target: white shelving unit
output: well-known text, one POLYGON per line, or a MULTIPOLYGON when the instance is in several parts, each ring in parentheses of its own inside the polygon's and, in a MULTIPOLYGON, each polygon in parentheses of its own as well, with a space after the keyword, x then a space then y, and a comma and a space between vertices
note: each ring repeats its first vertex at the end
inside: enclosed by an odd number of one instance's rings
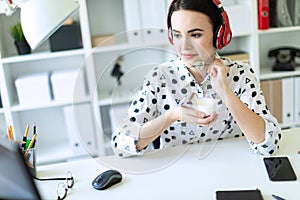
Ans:
MULTIPOLYGON (((37 122, 39 135, 37 144, 38 160, 40 164, 72 159, 79 156, 73 152, 68 134, 63 109, 67 106, 89 105, 92 111, 92 140, 85 141, 85 133, 78 133, 82 143, 86 142, 87 151, 93 155, 107 155, 111 153, 109 142, 111 131, 110 123, 108 114, 114 105, 128 104, 143 80, 144 76, 148 70, 157 64, 168 60, 174 56, 174 49, 168 44, 165 26, 166 20, 144 15, 140 10, 144 8, 153 9, 153 15, 166 15, 169 0, 113 0, 78 0, 81 8, 72 18, 80 23, 83 46, 83 49, 55 52, 51 52, 48 41, 28 55, 18 56, 7 29, 19 19, 18 11, 12 17, 0 16, 0 85, 3 108, 0 108, 0 128, 1 134, 6 134, 7 125, 13 125, 18 138, 22 137, 26 124, 37 122), (69 102, 58 102, 54 101, 40 105, 20 106, 14 82, 17 77, 23 74, 31 74, 41 72, 47 72, 71 68, 82 69, 85 75, 88 96, 84 99, 76 100, 69 102), (119 56, 123 56, 122 70, 125 74, 122 80, 122 85, 118 86, 116 80, 109 75, 116 61, 119 56), (109 35, 114 35, 110 39, 114 44, 109 46, 101 45, 96 47, 92 46, 92 37, 100 35, 109 35), (144 28, 139 32, 140 36, 132 40, 132 36, 138 31, 133 28, 144 28), (141 8, 134 12, 130 12, 134 7, 141 8), (129 18, 137 14, 140 18, 129 18)), ((249 53, 251 63, 261 80, 300 75, 299 70, 292 72, 272 72, 271 67, 274 60, 267 57, 267 53, 270 48, 282 45, 300 46, 300 40, 296 38, 299 34, 300 27, 279 28, 262 31, 257 30, 257 0, 222 0, 226 10, 230 11, 229 16, 233 29, 233 39, 231 44, 221 51, 244 51, 249 53), (244 9, 242 14, 236 12, 237 8, 244 9)), ((90 127, 85 120, 77 121, 75 115, 75 122, 86 128, 90 127)))
MULTIPOLYGON (((268 58, 268 52, 271 48, 275 48, 283 46, 290 46, 299 48, 300 46, 300 41, 297 35, 299 35, 300 31, 300 26, 295 26, 295 27, 273 28, 268 29, 270 30, 258 31, 258 39, 259 44, 258 48, 259 58, 259 64, 261 72, 260 75, 263 80, 265 78, 263 77, 268 77, 272 78, 273 75, 278 74, 276 71, 276 73, 272 72, 272 66, 275 62, 275 58, 268 58)), ((297 68, 294 75, 298 75, 297 68)))

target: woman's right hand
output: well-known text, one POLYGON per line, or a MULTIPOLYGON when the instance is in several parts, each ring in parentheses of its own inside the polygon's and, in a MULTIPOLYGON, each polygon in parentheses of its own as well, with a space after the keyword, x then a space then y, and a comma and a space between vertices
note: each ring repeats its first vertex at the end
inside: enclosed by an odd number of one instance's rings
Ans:
POLYGON ((168 113, 169 115, 172 119, 174 121, 178 120, 202 126, 209 126, 217 117, 216 111, 215 113, 214 111, 211 115, 207 115, 203 112, 202 112, 182 105, 177 107, 168 113))

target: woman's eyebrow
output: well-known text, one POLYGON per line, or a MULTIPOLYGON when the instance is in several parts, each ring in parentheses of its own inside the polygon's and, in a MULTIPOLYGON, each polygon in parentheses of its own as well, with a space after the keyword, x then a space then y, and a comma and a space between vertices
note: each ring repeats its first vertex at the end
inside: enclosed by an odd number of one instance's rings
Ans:
POLYGON ((196 31, 205 31, 202 29, 197 28, 195 29, 190 30, 186 33, 190 33, 196 31))
POLYGON ((172 28, 172 32, 175 32, 180 33, 180 31, 173 29, 172 28))
MULTIPOLYGON (((195 28, 197 29, 192 29, 187 32, 188 33, 194 32, 197 31, 205 31, 203 29, 195 28)), ((172 32, 180 33, 181 32, 175 29, 172 29, 172 32)))

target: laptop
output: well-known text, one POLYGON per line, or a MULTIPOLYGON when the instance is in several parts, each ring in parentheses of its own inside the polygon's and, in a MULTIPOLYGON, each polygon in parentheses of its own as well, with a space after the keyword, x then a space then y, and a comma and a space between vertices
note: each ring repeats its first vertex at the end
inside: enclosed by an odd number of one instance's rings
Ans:
POLYGON ((16 144, 10 143, 7 140, 3 139, 0 142, 0 199, 41 199, 41 197, 36 186, 32 176, 18 147, 16 144))

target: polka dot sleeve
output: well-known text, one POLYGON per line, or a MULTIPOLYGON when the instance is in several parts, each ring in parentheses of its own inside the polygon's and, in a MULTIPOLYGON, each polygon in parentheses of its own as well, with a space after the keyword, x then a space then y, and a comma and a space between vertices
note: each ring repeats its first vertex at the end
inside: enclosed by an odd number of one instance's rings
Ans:
POLYGON ((142 126, 144 124, 148 121, 154 119, 157 115, 156 103, 157 104, 156 92, 157 88, 154 80, 150 81, 147 77, 144 82, 143 87, 139 91, 132 102, 131 106, 128 110, 128 115, 119 125, 117 130, 113 133, 111 142, 115 154, 121 157, 126 157, 134 155, 138 155, 143 154, 144 150, 140 151, 136 150, 136 145, 138 141, 139 137, 139 133, 142 126))
POLYGON ((251 148, 257 153, 264 155, 270 155, 274 153, 279 147, 279 141, 281 137, 281 130, 278 123, 276 119, 270 112, 267 108, 264 97, 261 91, 259 81, 258 81, 252 68, 248 65, 243 64, 243 67, 237 63, 237 67, 234 70, 233 81, 240 82, 240 87, 235 87, 235 94, 238 95, 242 102, 249 108, 258 115, 262 117, 265 122, 265 139, 262 143, 258 144, 248 140, 251 148))

